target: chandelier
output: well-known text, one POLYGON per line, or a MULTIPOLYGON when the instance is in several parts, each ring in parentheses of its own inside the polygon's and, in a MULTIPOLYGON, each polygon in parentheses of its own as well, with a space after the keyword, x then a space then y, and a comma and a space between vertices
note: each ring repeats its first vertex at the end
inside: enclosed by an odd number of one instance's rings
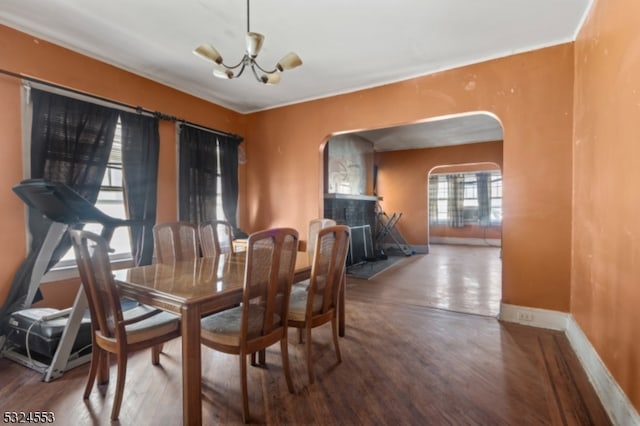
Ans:
POLYGON ((212 45, 204 43, 199 46, 192 52, 200 57, 214 62, 213 75, 219 78, 230 79, 237 78, 241 76, 246 68, 250 68, 257 81, 266 84, 277 84, 280 80, 280 72, 300 66, 303 62, 296 53, 291 52, 282 57, 278 62, 273 69, 269 70, 264 68, 257 63, 256 59, 262 47, 265 38, 262 34, 250 31, 250 9, 249 0, 247 0, 247 32, 245 37, 246 45, 246 51, 240 61, 236 64, 231 66, 224 63, 221 55, 212 45))

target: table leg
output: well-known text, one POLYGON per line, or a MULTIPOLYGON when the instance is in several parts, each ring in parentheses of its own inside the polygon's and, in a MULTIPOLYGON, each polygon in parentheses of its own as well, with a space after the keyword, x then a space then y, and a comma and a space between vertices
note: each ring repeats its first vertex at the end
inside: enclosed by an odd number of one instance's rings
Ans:
POLYGON ((202 425, 201 380, 201 368, 200 325, 200 311, 197 306, 183 306, 181 310, 182 314, 181 322, 182 342, 183 408, 183 423, 185 426, 192 425, 202 425))
POLYGON ((345 298, 346 288, 346 271, 344 275, 343 275, 339 293, 338 312, 339 317, 338 318, 339 336, 344 338, 345 334, 345 302, 346 296, 345 298))

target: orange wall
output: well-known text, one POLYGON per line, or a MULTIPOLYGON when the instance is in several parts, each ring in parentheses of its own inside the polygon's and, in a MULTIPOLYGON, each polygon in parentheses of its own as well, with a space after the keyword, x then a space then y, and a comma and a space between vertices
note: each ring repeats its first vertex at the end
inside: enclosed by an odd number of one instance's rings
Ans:
POLYGON ((636 408, 640 412, 640 332, 638 311, 640 304, 640 224, 638 217, 640 205, 640 75, 640 4, 636 1, 607 1, 597 0, 576 42, 575 63, 574 191, 573 248, 571 312, 614 377, 636 408))
POLYGON ((429 222, 428 213, 428 176, 432 169, 439 166, 483 162, 502 165, 503 143, 499 141, 427 149, 381 152, 376 155, 376 163, 378 167, 378 194, 385 199, 380 203, 385 212, 402 212, 403 216, 396 226, 408 243, 415 245, 428 245, 429 222))
MULTIPOLYGON (((253 114, 246 137, 257 142, 248 146, 246 227, 253 229, 286 223, 304 230, 309 220, 321 213, 321 156, 318 148, 333 133, 401 125, 449 114, 482 111, 494 113, 504 127, 503 160, 503 302, 568 312, 570 297, 571 222, 573 73, 573 44, 566 44, 460 68, 384 86, 253 114)), ((413 153, 399 152, 385 155, 382 167, 389 172, 395 163, 403 169, 393 175, 407 174, 406 181, 379 175, 379 191, 384 195, 385 211, 403 211, 403 231, 413 224, 419 227, 409 233, 410 241, 424 241, 426 233, 425 203, 421 202, 418 212, 402 195, 403 187, 423 191, 428 168, 412 163, 413 153)))
MULTIPOLYGON (((244 134, 246 117, 234 112, 143 78, 0 25, 0 69, 21 74, 102 97, 151 110, 158 111, 209 127, 237 134, 244 134)), ((4 301, 14 273, 26 253, 25 221, 23 204, 10 188, 23 179, 21 137, 20 80, 0 73, 0 156, 1 162, 0 175, 0 233, 5 243, 0 248, 0 303, 4 301)), ((159 173, 158 221, 173 220, 177 217, 176 184, 176 132, 174 123, 162 121, 160 128, 161 143, 159 173)), ((244 170, 240 167, 241 192, 244 193, 244 170)))
MULTIPOLYGON (((25 255, 26 251, 25 221, 23 204, 12 191, 11 187, 23 178, 22 172, 21 125, 20 98, 19 83, 14 79, 0 76, 0 137, 0 198, 0 234, 4 243, 0 247, 0 301, 4 301, 14 274, 25 255)), ((5 61, 0 52, 0 61, 5 61)), ((0 51, 2 48, 2 43, 0 43, 0 51)))

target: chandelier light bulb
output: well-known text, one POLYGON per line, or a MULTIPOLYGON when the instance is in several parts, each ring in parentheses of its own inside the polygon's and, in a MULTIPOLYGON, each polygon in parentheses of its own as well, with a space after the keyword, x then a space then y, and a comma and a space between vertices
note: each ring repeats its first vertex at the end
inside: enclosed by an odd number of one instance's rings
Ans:
POLYGON ((223 62, 222 56, 219 53, 214 47, 209 44, 202 44, 196 48, 193 52, 195 55, 201 57, 201 58, 210 60, 218 64, 222 64, 223 62))
POLYGON ((252 58, 256 58, 260 51, 262 47, 264 41, 264 37, 262 34, 254 32, 248 32, 246 35, 246 42, 247 54, 252 58))

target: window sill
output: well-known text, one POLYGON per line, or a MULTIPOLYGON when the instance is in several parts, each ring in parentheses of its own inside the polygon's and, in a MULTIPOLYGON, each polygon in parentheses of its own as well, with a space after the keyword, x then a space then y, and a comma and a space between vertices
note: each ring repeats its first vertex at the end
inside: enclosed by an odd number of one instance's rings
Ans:
MULTIPOLYGON (((78 269, 74 261, 52 269, 43 276, 41 283, 47 283, 71 279, 79 277, 78 269)), ((112 258, 111 262, 112 270, 134 267, 133 260, 129 254, 125 256, 121 255, 120 256, 112 258)))

